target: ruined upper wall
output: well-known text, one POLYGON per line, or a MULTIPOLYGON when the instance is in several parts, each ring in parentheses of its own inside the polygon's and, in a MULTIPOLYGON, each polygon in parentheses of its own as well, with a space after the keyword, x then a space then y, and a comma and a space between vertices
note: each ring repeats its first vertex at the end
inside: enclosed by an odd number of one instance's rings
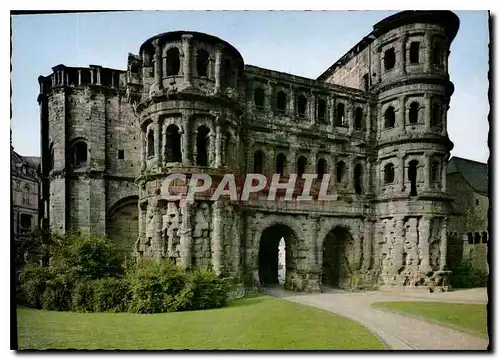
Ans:
POLYGON ((413 65, 410 60, 410 53, 420 55, 424 60, 424 64, 431 61, 430 46, 426 48, 426 44, 443 47, 443 57, 447 58, 449 47, 458 30, 459 20, 457 16, 450 11, 403 11, 387 18, 374 25, 373 31, 365 37, 321 75, 316 80, 368 90, 385 80, 390 80, 385 71, 385 51, 391 47, 391 43, 401 36, 405 38, 405 42, 400 42, 403 46, 394 49, 394 53, 388 55, 394 58, 389 61, 394 63, 393 67, 410 73, 423 70, 413 65), (411 47, 411 42, 418 42, 420 46, 411 47), (436 38, 431 39, 434 34, 436 38))

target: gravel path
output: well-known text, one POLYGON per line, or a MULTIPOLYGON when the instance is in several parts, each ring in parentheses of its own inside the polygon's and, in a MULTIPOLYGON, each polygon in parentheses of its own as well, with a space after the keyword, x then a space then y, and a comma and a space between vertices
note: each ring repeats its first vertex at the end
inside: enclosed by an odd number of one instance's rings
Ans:
POLYGON ((385 344, 388 349, 395 350, 486 350, 488 345, 487 339, 421 320, 373 308, 370 305, 375 302, 392 301, 431 301, 469 303, 487 303, 486 289, 474 289, 432 294, 393 293, 385 291, 357 292, 348 292, 340 290, 329 290, 320 294, 304 294, 286 291, 281 288, 267 288, 263 291, 270 295, 294 302, 319 308, 347 317, 360 323, 376 334, 385 344))

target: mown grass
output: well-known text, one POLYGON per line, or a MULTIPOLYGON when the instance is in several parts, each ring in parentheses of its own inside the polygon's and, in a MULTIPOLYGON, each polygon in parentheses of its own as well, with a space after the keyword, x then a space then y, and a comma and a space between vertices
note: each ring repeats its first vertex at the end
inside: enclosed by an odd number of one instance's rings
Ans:
POLYGON ((82 313, 49 311, 21 308, 17 311, 19 349, 118 349, 129 350, 152 349, 250 349, 255 350, 290 349, 384 349, 383 344, 368 330, 359 324, 340 316, 321 310, 265 296, 259 296, 235 301, 227 307, 218 309, 159 314, 99 313, 82 313))
POLYGON ((381 302, 372 304, 373 307, 387 310, 419 318, 440 324, 452 326, 456 328, 476 335, 487 336, 487 312, 486 305, 480 304, 447 303, 439 302, 426 302, 402 301, 400 302, 381 302))

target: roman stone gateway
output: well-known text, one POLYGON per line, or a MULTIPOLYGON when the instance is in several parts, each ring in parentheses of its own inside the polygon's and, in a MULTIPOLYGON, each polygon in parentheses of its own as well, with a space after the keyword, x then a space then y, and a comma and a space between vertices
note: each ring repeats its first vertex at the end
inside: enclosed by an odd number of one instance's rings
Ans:
POLYGON ((349 288, 360 284, 383 285, 446 285, 447 226, 450 200, 446 188, 446 163, 453 145, 447 134, 446 115, 453 89, 447 70, 449 50, 459 26, 458 16, 448 11, 403 11, 377 23, 371 32, 315 80, 245 64, 237 49, 219 38, 201 33, 185 31, 163 33, 146 40, 135 54, 128 54, 127 70, 108 69, 95 64, 83 69, 58 64, 49 76, 39 76, 43 182, 42 191, 42 214, 55 232, 75 230, 108 236, 116 241, 125 256, 169 258, 182 266, 205 266, 247 288, 278 282, 278 243, 285 239, 285 287, 297 291, 320 291, 322 285, 349 288), (334 200, 316 201, 268 201, 266 196, 251 196, 248 201, 214 201, 206 194, 196 194, 194 201, 164 199, 162 195, 162 182, 171 173, 212 175, 215 179, 232 172, 237 178, 247 173, 280 174, 286 178, 293 174, 330 174, 334 200))

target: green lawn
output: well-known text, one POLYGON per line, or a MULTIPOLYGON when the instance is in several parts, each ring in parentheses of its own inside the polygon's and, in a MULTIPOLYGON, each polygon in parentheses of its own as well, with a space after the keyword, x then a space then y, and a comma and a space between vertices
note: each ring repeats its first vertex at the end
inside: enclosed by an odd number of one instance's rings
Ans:
POLYGON ((443 303, 441 302, 424 302, 403 301, 399 302, 381 302, 372 304, 373 307, 387 310, 420 318, 445 325, 450 325, 460 330, 463 330, 478 335, 487 336, 487 312, 486 305, 476 304, 443 303))
POLYGON ((352 321, 325 311, 285 301, 263 295, 239 300, 224 308, 198 311, 157 314, 99 313, 82 313, 47 311, 21 308, 17 310, 18 328, 18 341, 20 349, 146 349, 340 349, 384 349, 383 344, 367 329, 352 321))

